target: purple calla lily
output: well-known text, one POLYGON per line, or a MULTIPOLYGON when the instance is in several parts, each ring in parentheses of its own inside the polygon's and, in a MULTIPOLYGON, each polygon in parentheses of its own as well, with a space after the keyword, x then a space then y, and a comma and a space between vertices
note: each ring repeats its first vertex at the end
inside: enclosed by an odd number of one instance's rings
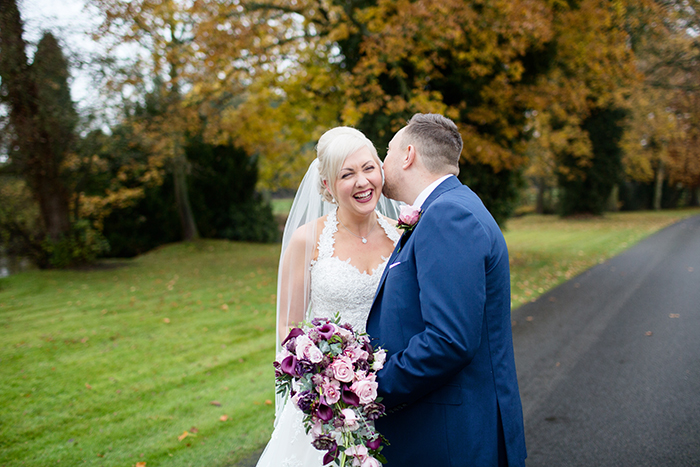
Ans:
POLYGON ((294 355, 290 355, 282 360, 280 368, 282 372, 291 376, 298 376, 296 369, 297 365, 297 360, 294 355))
POLYGON ((329 323, 326 323, 321 326, 317 328, 316 329, 320 337, 324 338, 326 340, 330 339, 333 336, 335 329, 333 325, 329 323))
POLYGON ((347 385, 343 385, 342 399, 346 404, 357 407, 360 403, 359 398, 356 394, 351 391, 347 385))
POLYGON ((325 422, 326 422, 330 421, 333 417, 333 412, 332 408, 326 405, 322 404, 320 404, 318 409, 317 410, 317 414, 319 418, 325 422))
POLYGON ((281 344, 281 345, 285 345, 289 340, 305 333, 304 332, 303 330, 299 328, 293 328, 289 333, 288 335, 281 344))

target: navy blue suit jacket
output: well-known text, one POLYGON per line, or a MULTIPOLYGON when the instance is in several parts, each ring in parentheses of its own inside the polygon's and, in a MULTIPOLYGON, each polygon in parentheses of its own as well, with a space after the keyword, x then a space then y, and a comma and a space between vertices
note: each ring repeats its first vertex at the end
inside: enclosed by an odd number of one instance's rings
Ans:
POLYGON ((368 320, 367 329, 375 344, 387 350, 387 362, 378 374, 379 393, 390 412, 376 422, 377 429, 392 443, 382 451, 391 465, 405 467, 413 465, 483 467, 503 465, 507 455, 508 466, 523 466, 526 455, 521 404, 514 361, 510 312, 510 283, 507 247, 499 227, 478 197, 454 176, 441 183, 423 204, 423 214, 412 233, 403 235, 389 261, 380 282, 368 320))

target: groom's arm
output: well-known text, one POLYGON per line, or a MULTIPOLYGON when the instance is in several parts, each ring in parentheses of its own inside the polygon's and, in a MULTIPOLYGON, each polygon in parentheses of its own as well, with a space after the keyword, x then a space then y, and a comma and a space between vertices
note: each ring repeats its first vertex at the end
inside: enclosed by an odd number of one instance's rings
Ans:
POLYGON ((413 336, 404 350, 392 355, 378 374, 379 389, 387 408, 413 402, 443 385, 470 363, 481 343, 484 307, 486 294, 486 275, 487 259, 493 244, 492 237, 473 213, 465 206, 451 202, 440 202, 436 200, 420 221, 420 227, 413 232, 415 244, 414 253, 419 289, 420 312, 425 325, 425 330, 413 336))

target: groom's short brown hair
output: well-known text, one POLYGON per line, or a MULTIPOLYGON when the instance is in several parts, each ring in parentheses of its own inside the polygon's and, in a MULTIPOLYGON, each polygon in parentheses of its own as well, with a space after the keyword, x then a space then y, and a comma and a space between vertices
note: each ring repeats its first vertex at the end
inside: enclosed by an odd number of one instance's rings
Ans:
POLYGON ((416 113, 408 122, 402 133, 402 144, 405 148, 410 144, 416 148, 426 169, 433 173, 439 174, 452 173, 456 175, 459 173, 459 162, 463 145, 462 137, 455 123, 448 118, 438 114, 426 114, 416 113))

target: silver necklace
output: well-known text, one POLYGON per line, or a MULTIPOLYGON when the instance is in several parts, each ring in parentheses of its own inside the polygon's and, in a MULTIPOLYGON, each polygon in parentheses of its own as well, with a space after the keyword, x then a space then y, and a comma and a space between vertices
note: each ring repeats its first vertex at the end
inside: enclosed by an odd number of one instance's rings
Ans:
POLYGON ((365 244, 367 243, 367 238, 365 237, 370 235, 376 226, 378 222, 373 223, 373 224, 366 236, 362 236, 357 234, 356 234, 346 227, 340 218, 336 215, 336 218, 345 229, 354 236, 361 239, 362 243, 365 244))

